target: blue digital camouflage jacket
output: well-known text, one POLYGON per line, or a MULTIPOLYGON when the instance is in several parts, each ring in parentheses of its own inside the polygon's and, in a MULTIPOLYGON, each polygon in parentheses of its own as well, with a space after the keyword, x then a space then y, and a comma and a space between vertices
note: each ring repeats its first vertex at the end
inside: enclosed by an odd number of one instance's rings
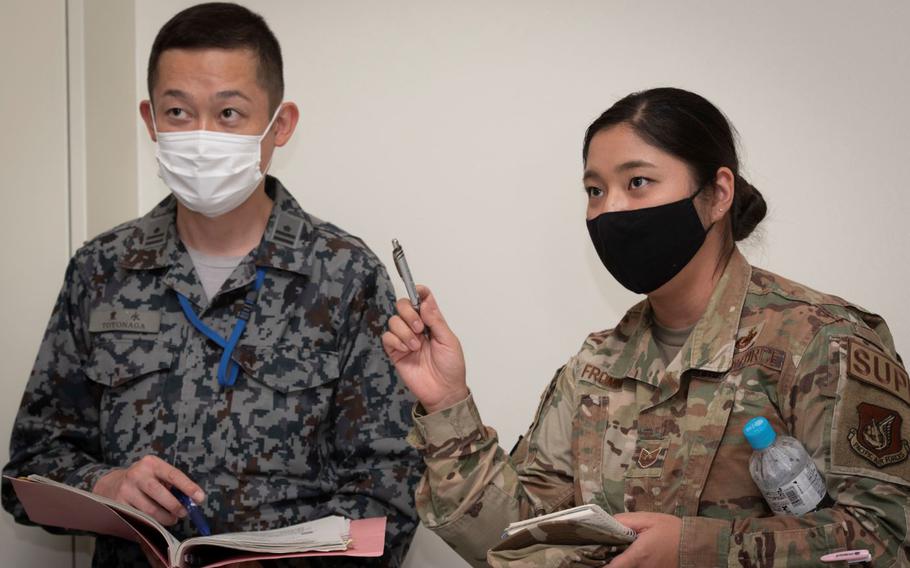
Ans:
MULTIPOLYGON (((377 564, 398 566, 417 527, 412 494, 423 467, 406 442, 413 400, 382 351, 380 336, 393 309, 394 294, 383 265, 361 240, 304 212, 279 181, 269 176, 265 189, 275 204, 260 245, 244 259, 210 302, 206 297, 191 260, 176 232, 176 202, 171 195, 146 215, 92 239, 71 260, 16 418, 5 475, 18 476, 36 473, 86 489, 112 469, 128 466, 146 454, 156 455, 186 473, 207 492, 204 511, 214 532, 275 528, 336 513, 350 517, 389 516, 385 558, 377 564), (179 305, 176 291, 187 297, 204 323, 225 338, 231 333, 258 267, 265 269, 265 278, 248 325, 232 357, 242 370, 234 387, 219 387, 215 374, 223 350, 190 324, 179 305)), ((140 561, 138 547, 126 541, 99 537, 94 565, 125 565, 140 561)), ((3 506, 21 522, 28 521, 9 483, 2 484, 3 506)), ((185 519, 171 529, 179 539, 194 535, 185 519)), ((320 561, 333 566, 352 561, 320 561)))

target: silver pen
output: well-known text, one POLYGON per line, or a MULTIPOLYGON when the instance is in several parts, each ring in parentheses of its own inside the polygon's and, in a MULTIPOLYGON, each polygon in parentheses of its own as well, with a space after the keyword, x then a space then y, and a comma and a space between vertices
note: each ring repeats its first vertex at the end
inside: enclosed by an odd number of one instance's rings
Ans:
MULTIPOLYGON (((393 259, 397 270, 404 283, 410 302, 413 308, 419 313, 420 309, 420 299, 402 247, 397 239, 392 239, 393 249, 393 259)), ((425 325, 424 334, 429 336, 428 328, 425 325)))

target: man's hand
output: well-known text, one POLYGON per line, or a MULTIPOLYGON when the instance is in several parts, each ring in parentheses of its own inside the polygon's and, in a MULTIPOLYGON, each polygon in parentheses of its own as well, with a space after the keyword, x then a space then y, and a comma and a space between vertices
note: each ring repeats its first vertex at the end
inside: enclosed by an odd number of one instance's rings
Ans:
POLYGON ((117 469, 99 478, 92 490, 95 493, 134 507, 150 515, 163 525, 168 526, 175 524, 178 519, 186 516, 186 510, 170 492, 170 487, 175 486, 198 504, 206 498, 201 488, 180 471, 157 457, 148 454, 126 469, 117 469))
POLYGON ((679 517, 658 513, 633 512, 614 515, 617 521, 635 530, 638 534, 637 539, 622 553, 617 556, 608 564, 609 568, 630 568, 634 567, 649 568, 677 568, 678 564, 682 522, 679 517))

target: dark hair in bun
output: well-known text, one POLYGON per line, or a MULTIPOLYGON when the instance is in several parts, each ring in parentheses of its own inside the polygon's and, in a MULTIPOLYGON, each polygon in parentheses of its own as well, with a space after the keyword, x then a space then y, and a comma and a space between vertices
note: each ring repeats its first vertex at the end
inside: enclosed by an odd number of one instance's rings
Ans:
POLYGON ((621 123, 629 124, 639 136, 650 144, 684 161, 692 170, 698 187, 712 185, 718 169, 725 166, 735 175, 733 203, 730 214, 733 240, 738 241, 749 236, 766 214, 767 206, 760 192, 740 175, 734 130, 722 112, 704 97, 682 89, 672 88, 657 88, 631 94, 618 101, 590 125, 585 134, 582 159, 586 162, 592 137, 602 130, 621 123))

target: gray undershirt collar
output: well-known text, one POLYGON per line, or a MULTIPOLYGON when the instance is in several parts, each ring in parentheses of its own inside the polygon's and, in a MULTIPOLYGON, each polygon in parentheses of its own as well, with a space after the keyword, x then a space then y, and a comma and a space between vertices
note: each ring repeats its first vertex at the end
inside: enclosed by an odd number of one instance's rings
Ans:
POLYGON ((209 255, 183 244, 189 254, 208 300, 213 298, 240 263, 246 255, 238 256, 225 256, 209 255))
POLYGON ((652 323, 652 336, 661 353, 665 365, 669 365, 676 356, 685 343, 695 326, 695 325, 680 329, 674 329, 665 327, 659 324, 655 319, 652 323))

